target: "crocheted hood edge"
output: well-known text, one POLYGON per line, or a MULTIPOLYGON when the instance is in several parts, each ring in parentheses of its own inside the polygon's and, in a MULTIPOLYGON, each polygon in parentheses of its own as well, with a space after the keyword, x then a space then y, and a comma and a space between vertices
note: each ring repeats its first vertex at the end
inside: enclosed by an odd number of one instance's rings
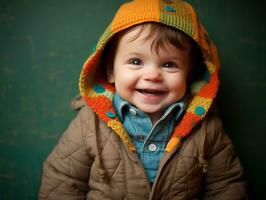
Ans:
POLYGON ((199 21, 197 16, 191 5, 181 0, 170 1, 162 0, 136 0, 122 5, 117 12, 113 20, 100 39, 95 50, 85 62, 81 71, 79 85, 81 94, 86 103, 90 106, 100 119, 106 122, 107 126, 114 130, 131 151, 135 151, 135 147, 131 141, 122 124, 117 117, 114 109, 112 105, 112 101, 115 90, 114 86, 108 83, 104 75, 95 77, 102 51, 107 43, 114 34, 131 26, 145 22, 158 22, 178 29, 186 33, 197 42, 201 49, 206 67, 206 71, 204 80, 196 82, 191 85, 191 90, 194 95, 189 103, 184 115, 179 123, 175 128, 172 134, 171 138, 166 147, 166 151, 169 152, 177 146, 182 138, 188 135, 195 126, 204 118, 210 107, 217 93, 219 85, 218 71, 219 67, 219 61, 217 51, 215 46, 210 39, 205 29, 199 21))

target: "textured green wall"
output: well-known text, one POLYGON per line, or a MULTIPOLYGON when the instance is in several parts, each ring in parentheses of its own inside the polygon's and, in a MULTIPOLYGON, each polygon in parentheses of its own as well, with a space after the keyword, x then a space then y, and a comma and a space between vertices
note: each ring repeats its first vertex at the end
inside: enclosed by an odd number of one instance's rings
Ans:
MULTIPOLYGON (((124 0, 99 0, 95 1, 87 0, 0 0, 0 143, 0 199, 36 199, 40 182, 43 161, 51 150, 66 127, 76 113, 69 108, 69 102, 78 92, 78 76, 83 63, 91 51, 118 6, 124 0)), ((265 3, 259 1, 221 0, 204 1, 200 0, 191 0, 211 36, 217 45, 221 60, 221 88, 219 100, 221 116, 224 121, 224 125, 232 140, 246 170, 251 196, 255 199, 263 199, 264 184, 261 180, 266 180, 266 157, 264 153, 266 149, 266 108, 265 104, 266 96, 266 63, 265 59, 266 43, 265 3)))

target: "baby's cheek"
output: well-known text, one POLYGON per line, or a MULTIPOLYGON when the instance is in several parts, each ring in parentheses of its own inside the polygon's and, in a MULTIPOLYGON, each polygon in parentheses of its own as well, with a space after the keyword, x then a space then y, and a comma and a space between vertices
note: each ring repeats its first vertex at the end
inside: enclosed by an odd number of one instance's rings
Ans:
POLYGON ((133 73, 135 72, 125 72, 127 73, 122 73, 121 72, 120 77, 118 77, 124 84, 129 85, 135 84, 137 81, 137 76, 133 73))
POLYGON ((172 91, 174 92, 177 99, 178 100, 182 98, 185 94, 187 86, 186 81, 184 78, 183 80, 181 80, 178 82, 172 84, 172 91))

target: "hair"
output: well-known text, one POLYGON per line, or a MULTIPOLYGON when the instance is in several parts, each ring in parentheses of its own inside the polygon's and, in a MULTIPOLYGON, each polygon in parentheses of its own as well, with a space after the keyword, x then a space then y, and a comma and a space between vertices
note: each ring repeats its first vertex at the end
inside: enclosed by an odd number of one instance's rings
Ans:
POLYGON ((154 37, 152 42, 151 49, 155 51, 158 55, 160 50, 165 50, 169 44, 174 46, 179 49, 189 50, 189 66, 187 80, 187 84, 190 84, 195 81, 201 78, 206 67, 203 63, 203 58, 202 53, 198 44, 189 36, 183 32, 177 29, 160 23, 152 22, 145 22, 147 23, 138 24, 121 31, 115 34, 110 40, 107 44, 102 55, 102 64, 108 67, 113 66, 115 56, 119 42, 123 35, 133 31, 137 28, 141 27, 139 31, 134 37, 132 37, 130 41, 136 40, 146 28, 149 28, 149 32, 143 40, 146 41, 150 38, 154 37))

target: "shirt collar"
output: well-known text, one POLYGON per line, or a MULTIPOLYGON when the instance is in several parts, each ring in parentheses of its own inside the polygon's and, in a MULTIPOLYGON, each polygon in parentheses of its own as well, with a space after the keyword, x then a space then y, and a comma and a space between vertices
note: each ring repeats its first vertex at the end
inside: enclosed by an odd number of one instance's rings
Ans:
MULTIPOLYGON (((124 115, 123 110, 127 108, 133 108, 137 110, 139 111, 137 112, 144 112, 140 110, 133 106, 119 95, 117 92, 115 92, 113 100, 113 104, 119 119, 123 122, 124 115)), ((169 106, 168 107, 165 111, 162 117, 167 115, 174 110, 174 109, 179 108, 178 111, 175 116, 175 121, 177 121, 183 112, 186 108, 187 104, 187 95, 185 95, 181 100, 174 103, 169 106)))

